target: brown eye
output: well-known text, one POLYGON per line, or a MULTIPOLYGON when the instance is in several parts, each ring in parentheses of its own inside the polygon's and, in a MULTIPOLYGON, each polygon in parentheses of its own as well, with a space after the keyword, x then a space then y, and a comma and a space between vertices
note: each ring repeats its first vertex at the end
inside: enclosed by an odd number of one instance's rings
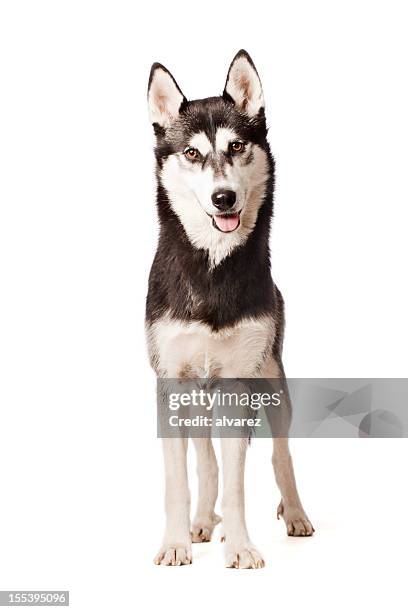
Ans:
POLYGON ((244 149, 244 143, 240 141, 233 141, 231 144, 231 148, 233 152, 238 153, 243 151, 244 149))
POLYGON ((198 159, 199 154, 198 150, 192 147, 188 147, 184 150, 184 154, 187 158, 188 159, 193 161, 194 160, 198 159))

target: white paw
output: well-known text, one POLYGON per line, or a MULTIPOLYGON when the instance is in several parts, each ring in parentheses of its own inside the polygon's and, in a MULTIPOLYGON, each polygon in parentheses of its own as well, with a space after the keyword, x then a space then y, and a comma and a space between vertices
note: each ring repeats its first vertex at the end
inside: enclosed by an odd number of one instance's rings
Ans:
POLYGON ((312 536, 315 530, 314 530, 313 526, 305 513, 301 507, 296 507, 284 506, 281 500, 277 510, 277 517, 278 519, 283 516, 287 529, 287 533, 289 536, 302 537, 312 536))
POLYGON ((226 566, 227 568, 246 569, 256 569, 265 567, 265 563, 261 555, 253 545, 249 542, 245 545, 229 545, 226 539, 226 548, 225 552, 226 566))
POLYGON ((163 545, 156 556, 153 562, 157 565, 168 566, 175 566, 188 565, 192 563, 191 544, 186 545, 177 543, 173 544, 163 545))
POLYGON ((213 513, 213 517, 204 517, 196 518, 193 523, 191 529, 191 538, 193 543, 210 542, 212 534, 215 527, 221 520, 221 517, 213 513))

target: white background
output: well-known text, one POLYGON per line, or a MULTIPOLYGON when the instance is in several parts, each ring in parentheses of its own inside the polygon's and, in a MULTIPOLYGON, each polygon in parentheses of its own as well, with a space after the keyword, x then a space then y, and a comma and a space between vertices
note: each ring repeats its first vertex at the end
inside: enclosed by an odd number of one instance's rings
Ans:
POLYGON ((189 610, 261 608, 283 610, 403 609, 406 595, 407 505, 406 467, 408 452, 406 440, 297 440, 292 444, 301 496, 317 531, 312 539, 289 539, 274 513, 279 500, 270 465, 271 441, 257 441, 248 456, 247 495, 249 532, 268 562, 265 571, 224 570, 220 542, 195 546, 192 567, 157 568, 152 563, 163 529, 161 444, 155 438, 154 380, 146 359, 143 322, 147 278, 157 234, 154 200, 153 140, 145 99, 150 63, 160 61, 171 69, 188 98, 220 94, 230 60, 242 46, 251 53, 263 81, 272 149, 277 161, 276 207, 271 244, 274 276, 287 300, 287 329, 284 355, 288 376, 406 376, 407 317, 407 173, 408 113, 406 16, 404 2, 264 2, 80 2, 3 0, 0 6, 0 146, 1 150, 0 291, 1 410, 0 415, 0 589, 69 589, 74 611, 189 610))

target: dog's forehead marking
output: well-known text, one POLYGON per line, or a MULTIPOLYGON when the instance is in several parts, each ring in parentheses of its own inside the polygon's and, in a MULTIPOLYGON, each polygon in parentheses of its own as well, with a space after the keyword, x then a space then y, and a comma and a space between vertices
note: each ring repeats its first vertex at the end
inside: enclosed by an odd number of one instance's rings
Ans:
POLYGON ((189 142, 190 146, 197 149, 204 156, 208 154, 212 149, 212 144, 207 136, 204 132, 200 132, 193 135, 189 142))
POLYGON ((216 150, 220 151, 224 151, 224 152, 228 150, 228 146, 230 142, 237 139, 237 135, 231 128, 222 127, 217 129, 215 142, 216 150))
POLYGON ((189 141, 189 145, 199 150, 201 154, 205 156, 215 151, 218 152, 228 152, 228 147, 230 142, 237 139, 237 134, 231 128, 221 127, 216 130, 214 146, 205 132, 203 131, 197 133, 192 136, 189 141))

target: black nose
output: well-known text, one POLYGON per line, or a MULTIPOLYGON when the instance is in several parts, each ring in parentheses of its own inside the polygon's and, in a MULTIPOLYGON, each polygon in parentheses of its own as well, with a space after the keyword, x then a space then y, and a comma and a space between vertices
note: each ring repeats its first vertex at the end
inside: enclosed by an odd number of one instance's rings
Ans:
POLYGON ((236 195, 234 191, 230 190, 225 190, 221 189, 216 191, 212 195, 212 202, 215 207, 221 210, 227 210, 231 208, 235 204, 236 200, 236 195))

